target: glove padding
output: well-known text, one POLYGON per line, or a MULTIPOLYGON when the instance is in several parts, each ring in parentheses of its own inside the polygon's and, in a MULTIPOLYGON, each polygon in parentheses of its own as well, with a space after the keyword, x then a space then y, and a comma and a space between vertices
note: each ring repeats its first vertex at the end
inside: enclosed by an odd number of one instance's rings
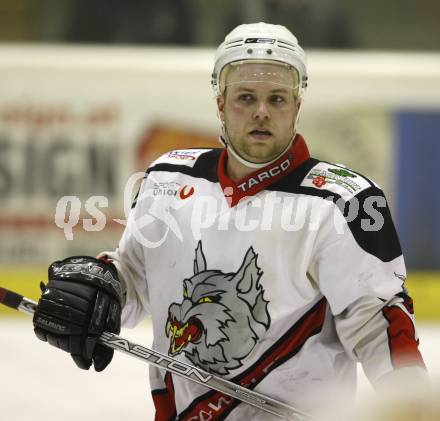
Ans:
POLYGON ((76 256, 52 263, 48 271, 48 282, 46 286, 42 283, 42 295, 39 301, 33 319, 35 333, 39 339, 70 353, 76 364, 83 369, 89 369, 93 362, 96 371, 101 371, 111 362, 114 350, 96 342, 98 338, 105 330, 119 335, 120 330, 121 310, 121 288, 116 269, 112 264, 88 256, 76 256))

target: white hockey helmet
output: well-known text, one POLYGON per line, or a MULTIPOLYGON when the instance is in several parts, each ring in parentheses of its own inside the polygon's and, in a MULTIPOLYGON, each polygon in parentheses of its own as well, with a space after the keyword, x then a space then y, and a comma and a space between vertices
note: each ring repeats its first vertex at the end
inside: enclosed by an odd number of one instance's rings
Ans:
POLYGON ((307 85, 307 66, 305 54, 303 50, 298 43, 297 38, 285 27, 280 25, 276 25, 259 22, 261 23, 243 24, 238 26, 227 35, 224 41, 218 48, 216 52, 214 68, 211 81, 214 91, 217 96, 222 94, 221 75, 222 71, 228 64, 246 60, 258 61, 265 60, 283 63, 293 67, 297 70, 299 78, 299 97, 302 98, 305 92, 307 85))

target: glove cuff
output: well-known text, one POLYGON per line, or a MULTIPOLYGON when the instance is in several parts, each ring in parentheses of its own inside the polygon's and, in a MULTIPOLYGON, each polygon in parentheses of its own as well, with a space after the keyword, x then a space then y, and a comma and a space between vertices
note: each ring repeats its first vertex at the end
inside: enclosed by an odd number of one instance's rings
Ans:
POLYGON ((73 256, 60 261, 57 261, 51 264, 48 270, 48 279, 52 280, 67 281, 74 280, 77 282, 91 285, 103 289, 116 299, 117 299, 120 305, 122 302, 122 288, 118 278, 117 270, 113 264, 95 258, 90 256, 73 256))

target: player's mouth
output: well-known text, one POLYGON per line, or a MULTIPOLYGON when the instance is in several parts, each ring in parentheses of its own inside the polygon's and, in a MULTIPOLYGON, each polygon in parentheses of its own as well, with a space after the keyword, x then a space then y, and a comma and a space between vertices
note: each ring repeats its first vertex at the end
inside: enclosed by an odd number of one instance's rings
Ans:
POLYGON ((272 133, 270 130, 262 128, 257 128, 259 129, 255 129, 249 132, 249 135, 253 138, 257 140, 267 140, 271 138, 272 137, 272 133))

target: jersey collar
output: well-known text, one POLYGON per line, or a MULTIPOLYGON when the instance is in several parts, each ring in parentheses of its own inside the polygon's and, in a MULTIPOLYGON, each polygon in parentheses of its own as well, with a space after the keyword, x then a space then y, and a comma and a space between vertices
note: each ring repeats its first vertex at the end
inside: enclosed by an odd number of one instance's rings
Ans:
POLYGON ((278 160, 267 166, 257 170, 244 178, 236 182, 230 179, 227 175, 225 169, 228 156, 226 147, 222 152, 219 159, 217 170, 219 182, 230 207, 235 206, 239 201, 245 197, 253 196, 284 177, 298 167, 298 166, 311 157, 304 139, 301 135, 297 134, 291 148, 282 156, 278 160))

